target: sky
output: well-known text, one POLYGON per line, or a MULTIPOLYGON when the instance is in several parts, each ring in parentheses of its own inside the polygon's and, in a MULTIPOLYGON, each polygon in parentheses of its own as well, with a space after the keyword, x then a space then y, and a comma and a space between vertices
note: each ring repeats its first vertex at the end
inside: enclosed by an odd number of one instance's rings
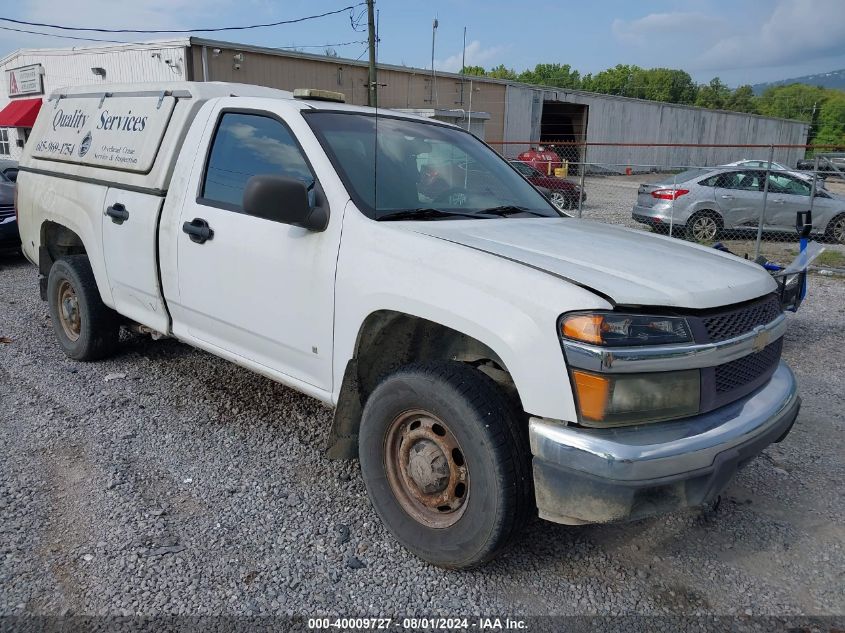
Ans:
MULTIPOLYGON (((431 68, 432 20, 439 19, 435 45, 435 68, 457 72, 461 66, 463 28, 467 28, 466 62, 488 68, 501 64, 519 71, 543 62, 567 63, 585 75, 619 64, 681 68, 702 84, 717 75, 730 86, 764 82, 845 68, 845 0, 656 0, 636 2, 629 0, 594 0, 586 2, 529 3, 497 0, 429 0, 420 3, 407 0, 375 0, 379 16, 379 62, 431 68)), ((110 0, 4 0, 0 17, 71 26, 148 29, 193 28, 243 25, 297 18, 342 8, 361 0, 134 0, 130 3, 110 0)), ((291 25, 221 33, 195 33, 200 37, 274 47, 308 47, 300 50, 322 53, 326 44, 356 43, 334 48, 343 57, 366 59, 366 15, 355 30, 349 12, 291 25)), ((0 30, 0 57, 18 48, 67 47, 86 43, 0 30)), ((93 33, 72 33, 76 35, 130 41, 161 39, 169 35, 118 36, 93 33)), ((48 31, 44 28, 20 26, 0 21, 0 26, 48 31)), ((357 18, 364 7, 352 11, 357 18)))

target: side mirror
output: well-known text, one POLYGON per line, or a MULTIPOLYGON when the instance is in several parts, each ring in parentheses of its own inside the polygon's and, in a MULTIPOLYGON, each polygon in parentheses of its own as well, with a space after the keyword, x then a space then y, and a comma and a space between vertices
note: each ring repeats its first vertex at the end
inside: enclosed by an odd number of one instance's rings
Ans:
POLYGON ((244 190, 242 206, 245 212, 251 215, 269 220, 301 227, 314 231, 324 231, 328 223, 328 211, 320 206, 310 206, 308 187, 300 180, 284 176, 268 174, 252 176, 248 181, 244 190))

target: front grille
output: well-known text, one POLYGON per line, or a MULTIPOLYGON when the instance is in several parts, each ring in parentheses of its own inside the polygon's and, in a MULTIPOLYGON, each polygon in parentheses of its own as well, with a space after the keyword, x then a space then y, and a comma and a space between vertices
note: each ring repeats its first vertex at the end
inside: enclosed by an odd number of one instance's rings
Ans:
POLYGON ((6 206, 0 205, 0 218, 5 218, 14 216, 15 212, 13 206, 6 206))
POLYGON ((782 337, 760 351, 716 367, 715 372, 715 388, 717 393, 727 393, 756 381, 768 373, 773 372, 780 358, 782 349, 782 337))
POLYGON ((710 342, 721 341, 736 337, 751 331, 757 326, 770 323, 782 313, 779 301, 776 295, 770 295, 762 301, 717 314, 700 317, 707 332, 710 342))

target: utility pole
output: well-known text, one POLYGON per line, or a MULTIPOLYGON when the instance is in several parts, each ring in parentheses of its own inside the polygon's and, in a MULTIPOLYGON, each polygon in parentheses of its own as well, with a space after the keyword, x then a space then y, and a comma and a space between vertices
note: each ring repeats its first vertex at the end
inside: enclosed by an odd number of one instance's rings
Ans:
POLYGON ((464 107, 464 95, 465 73, 466 66, 465 62, 466 44, 466 25, 463 30, 463 39, 462 62, 461 73, 462 77, 461 80, 461 86, 460 103, 461 107, 464 107))
POLYGON ((433 107, 435 107, 436 97, 436 73, 434 65, 435 47, 435 41, 436 31, 439 25, 439 21, 435 18, 432 25, 432 40, 431 63, 431 75, 430 96, 429 100, 433 107))
POLYGON ((368 105, 374 108, 378 106, 377 90, 378 86, 377 81, 376 54, 376 34, 374 12, 374 0, 367 0, 368 24, 369 58, 368 87, 368 105))

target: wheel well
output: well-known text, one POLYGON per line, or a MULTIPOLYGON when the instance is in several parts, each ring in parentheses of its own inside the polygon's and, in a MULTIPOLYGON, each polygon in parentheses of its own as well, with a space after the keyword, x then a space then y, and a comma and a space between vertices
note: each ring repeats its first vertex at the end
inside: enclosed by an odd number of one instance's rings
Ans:
POLYGON ((333 423, 328 452, 330 457, 346 459, 357 457, 357 437, 363 408, 369 395, 386 376, 409 363, 436 360, 454 360, 472 365, 493 379, 521 410, 518 394, 511 376, 500 357, 487 345, 461 332, 426 319, 394 311, 384 310, 372 313, 364 322, 357 337, 354 355, 347 365, 333 423))
POLYGON ((47 275, 53 262, 62 257, 70 255, 86 254, 86 249, 81 239, 75 232, 60 224, 50 221, 46 221, 42 224, 40 237, 41 251, 39 258, 39 266, 41 274, 47 275))

